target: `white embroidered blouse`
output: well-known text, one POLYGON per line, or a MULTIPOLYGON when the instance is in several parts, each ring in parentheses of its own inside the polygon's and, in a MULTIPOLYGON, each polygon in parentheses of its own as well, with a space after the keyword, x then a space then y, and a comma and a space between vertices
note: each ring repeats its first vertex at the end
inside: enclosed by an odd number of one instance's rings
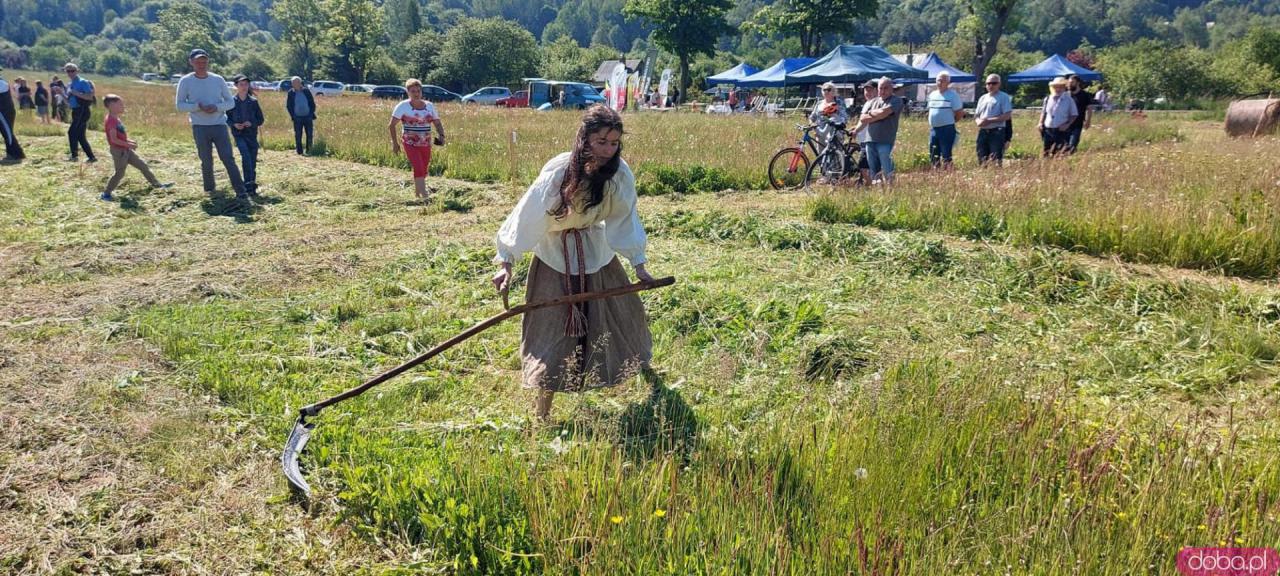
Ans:
POLYGON ((527 252, 532 251, 539 260, 562 274, 578 272, 577 249, 574 234, 568 234, 567 243, 571 267, 566 266, 562 237, 564 230, 581 229, 585 269, 587 273, 595 273, 608 264, 616 253, 626 259, 634 266, 645 263, 646 235, 637 213, 637 196, 634 176, 625 161, 621 161, 617 173, 606 185, 602 203, 581 213, 572 208, 561 220, 550 214, 560 203, 560 189, 571 153, 564 153, 549 161, 499 229, 496 239, 497 249, 495 263, 516 262, 527 252))

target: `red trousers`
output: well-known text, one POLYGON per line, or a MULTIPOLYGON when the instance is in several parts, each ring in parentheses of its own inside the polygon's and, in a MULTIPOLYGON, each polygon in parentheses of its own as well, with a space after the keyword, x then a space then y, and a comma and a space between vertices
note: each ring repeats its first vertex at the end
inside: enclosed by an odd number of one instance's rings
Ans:
POLYGON ((424 146, 404 145, 403 149, 412 167, 414 179, 423 178, 427 176, 431 158, 432 146, 424 146))

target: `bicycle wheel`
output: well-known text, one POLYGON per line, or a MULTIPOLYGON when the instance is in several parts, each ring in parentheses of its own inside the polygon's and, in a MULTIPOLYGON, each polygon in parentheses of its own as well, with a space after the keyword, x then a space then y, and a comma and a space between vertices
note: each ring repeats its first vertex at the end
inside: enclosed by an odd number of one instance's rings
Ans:
POLYGON ((769 164, 768 175, 771 187, 776 190, 791 190, 803 187, 806 183, 807 175, 810 169, 810 161, 801 148, 792 147, 781 150, 774 155, 769 164))
POLYGON ((810 167, 806 179, 807 183, 825 183, 834 185, 844 177, 845 159, 841 150, 826 150, 810 167))

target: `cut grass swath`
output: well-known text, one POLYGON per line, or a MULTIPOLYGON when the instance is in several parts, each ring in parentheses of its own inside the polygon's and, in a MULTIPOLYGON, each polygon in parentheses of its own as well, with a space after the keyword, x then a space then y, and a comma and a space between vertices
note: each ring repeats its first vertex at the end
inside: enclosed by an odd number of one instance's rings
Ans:
POLYGON ((506 319, 539 309, 573 304, 629 294, 671 285, 675 283, 674 277, 666 277, 597 292, 591 292, 569 295, 539 302, 528 303, 506 310, 479 323, 422 354, 379 375, 354 388, 316 403, 303 407, 286 443, 281 459, 285 475, 292 489, 307 497, 310 493, 310 487, 303 477, 299 465, 299 457, 316 425, 306 419, 316 417, 324 408, 360 395, 379 384, 391 379, 506 319))

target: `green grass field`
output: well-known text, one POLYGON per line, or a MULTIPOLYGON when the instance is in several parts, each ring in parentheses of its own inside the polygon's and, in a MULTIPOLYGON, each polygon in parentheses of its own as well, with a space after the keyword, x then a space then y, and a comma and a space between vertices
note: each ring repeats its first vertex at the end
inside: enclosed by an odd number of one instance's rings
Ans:
MULTIPOLYGON (((444 154, 447 179, 433 178, 440 200, 426 209, 413 204, 408 172, 374 157, 382 111, 369 104, 376 121, 345 124, 369 142, 368 157, 327 140, 328 158, 269 151, 263 161, 264 201, 250 208, 200 194, 193 152, 166 110, 134 119, 142 154, 175 189, 151 192, 131 173, 115 205, 95 200, 109 168, 61 163, 63 139, 22 126, 32 161, 2 169, 3 289, 0 385, 0 508, 0 573, 741 574, 1175 574, 1174 556, 1183 546, 1280 545, 1280 418, 1280 291, 1276 284, 1277 140, 1228 143, 1203 123, 1169 116, 1136 128, 1172 136, 1149 144, 1121 135, 1068 162, 1015 162, 1000 171, 907 174, 893 191, 834 190, 818 195, 749 191, 648 196, 641 201, 654 275, 676 275, 678 285, 644 295, 654 333, 657 376, 617 389, 558 398, 550 428, 530 426, 531 393, 519 388, 518 325, 503 325, 359 399, 326 410, 303 462, 318 494, 307 512, 290 500, 276 460, 297 409, 412 356, 502 308, 489 284, 492 235, 538 163, 566 146, 572 117, 519 111, 445 110, 454 141, 444 154), (514 125, 520 133, 516 177, 473 178, 457 166, 506 165, 486 142, 514 125)), ((702 165, 736 173, 759 169, 788 132, 787 120, 636 116, 625 153, 642 169, 702 165)), ((280 126, 267 139, 283 148, 280 126)))

